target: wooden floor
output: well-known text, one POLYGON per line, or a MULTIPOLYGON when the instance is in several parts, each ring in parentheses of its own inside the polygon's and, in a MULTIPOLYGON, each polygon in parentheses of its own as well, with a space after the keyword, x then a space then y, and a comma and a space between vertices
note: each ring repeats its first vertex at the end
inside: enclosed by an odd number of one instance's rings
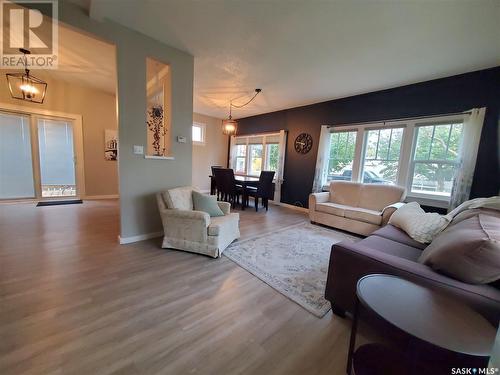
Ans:
MULTIPOLYGON (((81 205, 56 206, 35 208, 33 204, 0 205, 0 374, 307 374, 344 374, 351 322, 328 314, 320 320, 225 257, 217 260, 184 252, 160 249, 160 238, 122 246, 117 244, 118 226, 118 202, 111 201, 88 201, 81 205)), ((269 212, 248 210, 241 213, 242 238, 273 230, 306 220, 305 214, 278 206, 271 206, 269 212)))

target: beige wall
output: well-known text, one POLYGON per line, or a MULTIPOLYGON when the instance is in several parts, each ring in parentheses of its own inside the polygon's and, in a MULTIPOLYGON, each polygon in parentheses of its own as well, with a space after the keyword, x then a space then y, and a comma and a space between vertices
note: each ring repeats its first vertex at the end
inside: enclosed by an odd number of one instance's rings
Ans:
MULTIPOLYGON (((117 129, 116 108, 116 100, 114 95, 90 88, 51 79, 45 72, 32 72, 38 77, 47 81, 48 85, 47 93, 43 104, 25 102, 11 98, 7 85, 1 85, 0 90, 0 102, 25 107, 28 112, 31 107, 39 109, 82 115, 82 121, 84 156, 85 190, 86 196, 118 195, 118 185, 117 162, 104 160, 104 129, 117 129)), ((5 71, 1 71, 3 77, 5 71)))
POLYGON ((227 166, 228 136, 222 134, 221 119, 215 118, 195 113, 193 115, 193 122, 205 124, 205 145, 201 145, 193 144, 192 161, 192 184, 199 189, 205 191, 209 191, 210 187, 210 182, 208 176, 211 172, 211 166, 216 165, 227 166))

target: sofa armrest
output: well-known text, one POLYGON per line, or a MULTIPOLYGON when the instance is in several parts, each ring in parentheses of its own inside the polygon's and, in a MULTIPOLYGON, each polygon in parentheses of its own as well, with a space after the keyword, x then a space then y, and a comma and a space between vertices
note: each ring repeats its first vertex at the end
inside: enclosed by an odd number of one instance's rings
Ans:
POLYGON ((321 192, 319 193, 311 193, 309 197, 309 208, 313 207, 314 208, 317 203, 324 203, 328 202, 330 193, 328 192, 321 192))
POLYGON ((399 208, 403 206, 406 203, 399 202, 395 202, 397 203, 394 203, 385 207, 382 211, 382 226, 386 225, 388 222, 393 213, 399 208))
POLYGON ((178 238, 184 239, 192 241, 203 242, 207 242, 207 228, 210 223, 210 217, 208 213, 200 211, 196 211, 171 209, 166 209, 164 210, 160 210, 160 213, 163 225, 165 237, 178 238))
POLYGON ((345 311, 353 312, 356 295, 356 288, 358 280, 365 275, 378 273, 398 276, 429 288, 441 291, 468 304, 496 325, 500 317, 500 291, 488 285, 473 285, 464 283, 435 272, 429 267, 414 261, 389 254, 367 247, 359 243, 354 243, 347 241, 343 241, 332 246, 325 296, 330 301, 338 308, 345 311))
POLYGON ((231 204, 229 202, 225 202, 219 201, 217 202, 219 207, 222 211, 225 214, 223 215, 228 215, 230 212, 231 204))

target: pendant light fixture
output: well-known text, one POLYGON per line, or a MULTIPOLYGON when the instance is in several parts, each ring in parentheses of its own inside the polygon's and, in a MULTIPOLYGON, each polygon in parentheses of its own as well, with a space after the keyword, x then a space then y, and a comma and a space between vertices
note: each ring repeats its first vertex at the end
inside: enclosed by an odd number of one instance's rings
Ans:
POLYGON ((235 135, 237 130, 237 121, 232 119, 232 107, 237 108, 242 108, 244 107, 253 101, 258 94, 263 90, 260 89, 255 89, 255 93, 252 98, 245 103, 241 105, 236 105, 232 103, 232 99, 230 102, 229 116, 228 119, 223 120, 222 128, 223 134, 228 135, 235 135))
POLYGON ((47 84, 46 82, 31 75, 28 66, 27 56, 31 51, 24 49, 18 49, 22 54, 23 52, 24 66, 25 73, 7 73, 6 75, 10 92, 12 97, 13 98, 36 103, 42 104, 44 100, 47 88, 47 84))

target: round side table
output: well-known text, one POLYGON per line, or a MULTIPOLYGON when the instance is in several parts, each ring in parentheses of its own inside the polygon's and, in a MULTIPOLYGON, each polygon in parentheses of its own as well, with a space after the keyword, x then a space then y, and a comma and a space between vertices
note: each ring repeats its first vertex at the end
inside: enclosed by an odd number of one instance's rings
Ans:
MULTIPOLYGON (((357 283, 357 298, 351 332, 347 368, 347 373, 351 375, 355 344, 360 308, 366 309, 391 325, 404 332, 412 338, 453 353, 482 358, 486 364, 492 349, 496 334, 496 329, 485 318, 465 304, 431 289, 416 284, 395 276, 389 275, 374 274, 363 277, 357 283)), ((379 345, 369 344, 370 346, 361 350, 358 366, 364 367, 360 362, 362 358, 372 358, 376 351, 383 352, 379 345)), ((413 368, 419 364, 413 363, 413 368)), ((355 373, 362 374, 363 370, 355 373)))

